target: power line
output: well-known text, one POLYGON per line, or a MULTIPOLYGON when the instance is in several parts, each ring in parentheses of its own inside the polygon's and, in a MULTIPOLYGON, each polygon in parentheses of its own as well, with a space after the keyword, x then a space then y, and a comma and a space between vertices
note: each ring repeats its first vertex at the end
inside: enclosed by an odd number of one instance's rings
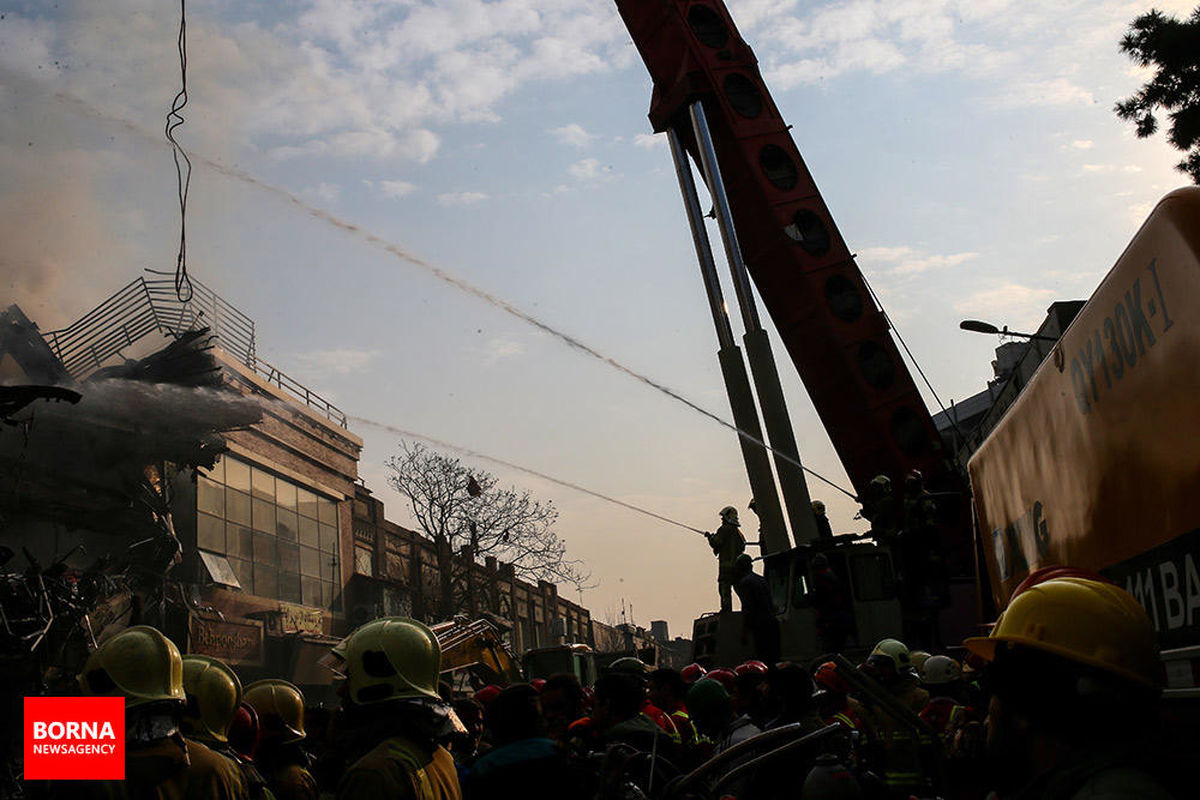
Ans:
POLYGON ((660 514, 571 482, 516 464, 512 462, 439 439, 350 414, 349 419, 362 424, 406 437, 418 439, 483 460, 492 462, 623 507, 696 533, 704 534, 706 532, 660 514))
POLYGON ((905 352, 937 403, 940 409, 950 422, 961 441, 966 438, 958 427, 956 420, 949 414, 932 384, 928 378, 884 307, 881 301, 867 278, 865 273, 860 269, 864 284, 883 314, 889 326, 895 334, 905 352))
MULTIPOLYGON (((287 190, 269 183, 251 174, 197 154, 195 160, 221 174, 273 194, 316 218, 355 236, 414 266, 421 268, 440 280, 497 308, 558 339, 576 351, 592 357, 673 399, 714 422, 736 433, 743 439, 765 449, 786 462, 793 465, 857 502, 857 496, 789 455, 773 448, 764 441, 685 397, 678 392, 588 345, 575 337, 556 328, 507 301, 444 269, 408 252, 398 245, 334 214, 310 204, 287 190)), ((110 115, 76 96, 61 92, 55 94, 56 99, 73 106, 94 117, 119 124, 129 131, 142 136, 147 135, 137 125, 124 119, 110 115)))

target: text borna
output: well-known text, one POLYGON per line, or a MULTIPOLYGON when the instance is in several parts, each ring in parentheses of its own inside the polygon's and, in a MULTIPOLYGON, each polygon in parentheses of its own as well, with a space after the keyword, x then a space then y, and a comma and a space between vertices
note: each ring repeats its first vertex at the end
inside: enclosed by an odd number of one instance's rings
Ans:
POLYGON ((47 739, 54 740, 71 740, 92 741, 100 739, 117 739, 111 722, 79 721, 53 722, 34 721, 32 735, 35 740, 47 739))

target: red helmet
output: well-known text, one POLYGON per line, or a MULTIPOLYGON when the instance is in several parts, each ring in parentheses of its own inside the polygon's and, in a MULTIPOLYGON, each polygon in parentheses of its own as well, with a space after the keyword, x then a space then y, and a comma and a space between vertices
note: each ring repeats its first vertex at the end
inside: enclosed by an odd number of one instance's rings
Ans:
POLYGON ((834 662, 824 662, 817 670, 814 675, 814 682, 819 686, 829 691, 840 694, 848 694, 851 690, 851 686, 842 676, 837 673, 837 668, 834 662))
POLYGON ((474 699, 486 708, 490 703, 501 691, 500 687, 493 684, 484 687, 475 693, 474 699))
POLYGON ((728 693, 732 694, 736 687, 736 676, 734 672, 726 668, 720 668, 708 672, 704 677, 716 681, 722 685, 728 693))
POLYGON ((766 675, 768 671, 768 667, 764 662, 757 660, 747 660, 733 669, 736 676, 742 676, 748 674, 766 675))
POLYGON ((686 684, 690 685, 705 677, 707 673, 704 667, 697 663, 693 663, 684 667, 681 672, 681 676, 686 684))
POLYGON ((259 743, 260 735, 259 722, 257 713, 253 707, 243 701, 237 708, 227 734, 229 745, 241 756, 247 760, 253 760, 259 743))
POLYGON ((540 694, 543 690, 546 683, 546 680, 542 678, 536 678, 531 681, 532 687, 540 694))

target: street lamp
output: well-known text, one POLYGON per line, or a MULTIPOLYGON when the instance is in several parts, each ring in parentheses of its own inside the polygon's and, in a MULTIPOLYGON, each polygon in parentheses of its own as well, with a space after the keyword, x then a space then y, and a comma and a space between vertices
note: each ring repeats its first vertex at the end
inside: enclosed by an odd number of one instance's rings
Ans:
POLYGON ((962 320, 959 325, 960 329, 968 331, 986 334, 1023 338, 1032 340, 1057 341, 1057 337, 1011 331, 1006 325, 1000 328, 993 324, 977 320, 962 320))

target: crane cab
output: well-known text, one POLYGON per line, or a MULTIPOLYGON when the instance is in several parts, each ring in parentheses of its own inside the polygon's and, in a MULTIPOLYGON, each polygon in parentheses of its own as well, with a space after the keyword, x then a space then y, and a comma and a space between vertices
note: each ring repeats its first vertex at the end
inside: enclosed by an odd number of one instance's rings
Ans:
MULTIPOLYGON (((815 582, 812 561, 819 552, 825 555, 851 613, 851 629, 842 652, 871 647, 878 640, 896 635, 903 627, 901 605, 897 594, 892 555, 888 547, 859 541, 838 542, 851 537, 835 537, 833 543, 816 543, 798 547, 765 557, 764 575, 770 586, 781 629, 783 659, 805 663, 826 651, 817 632, 817 610, 814 605, 815 582)), ((696 619, 693 626, 694 660, 707 668, 734 665, 753 657, 752 642, 743 643, 741 611, 724 614, 710 612, 696 619)))

